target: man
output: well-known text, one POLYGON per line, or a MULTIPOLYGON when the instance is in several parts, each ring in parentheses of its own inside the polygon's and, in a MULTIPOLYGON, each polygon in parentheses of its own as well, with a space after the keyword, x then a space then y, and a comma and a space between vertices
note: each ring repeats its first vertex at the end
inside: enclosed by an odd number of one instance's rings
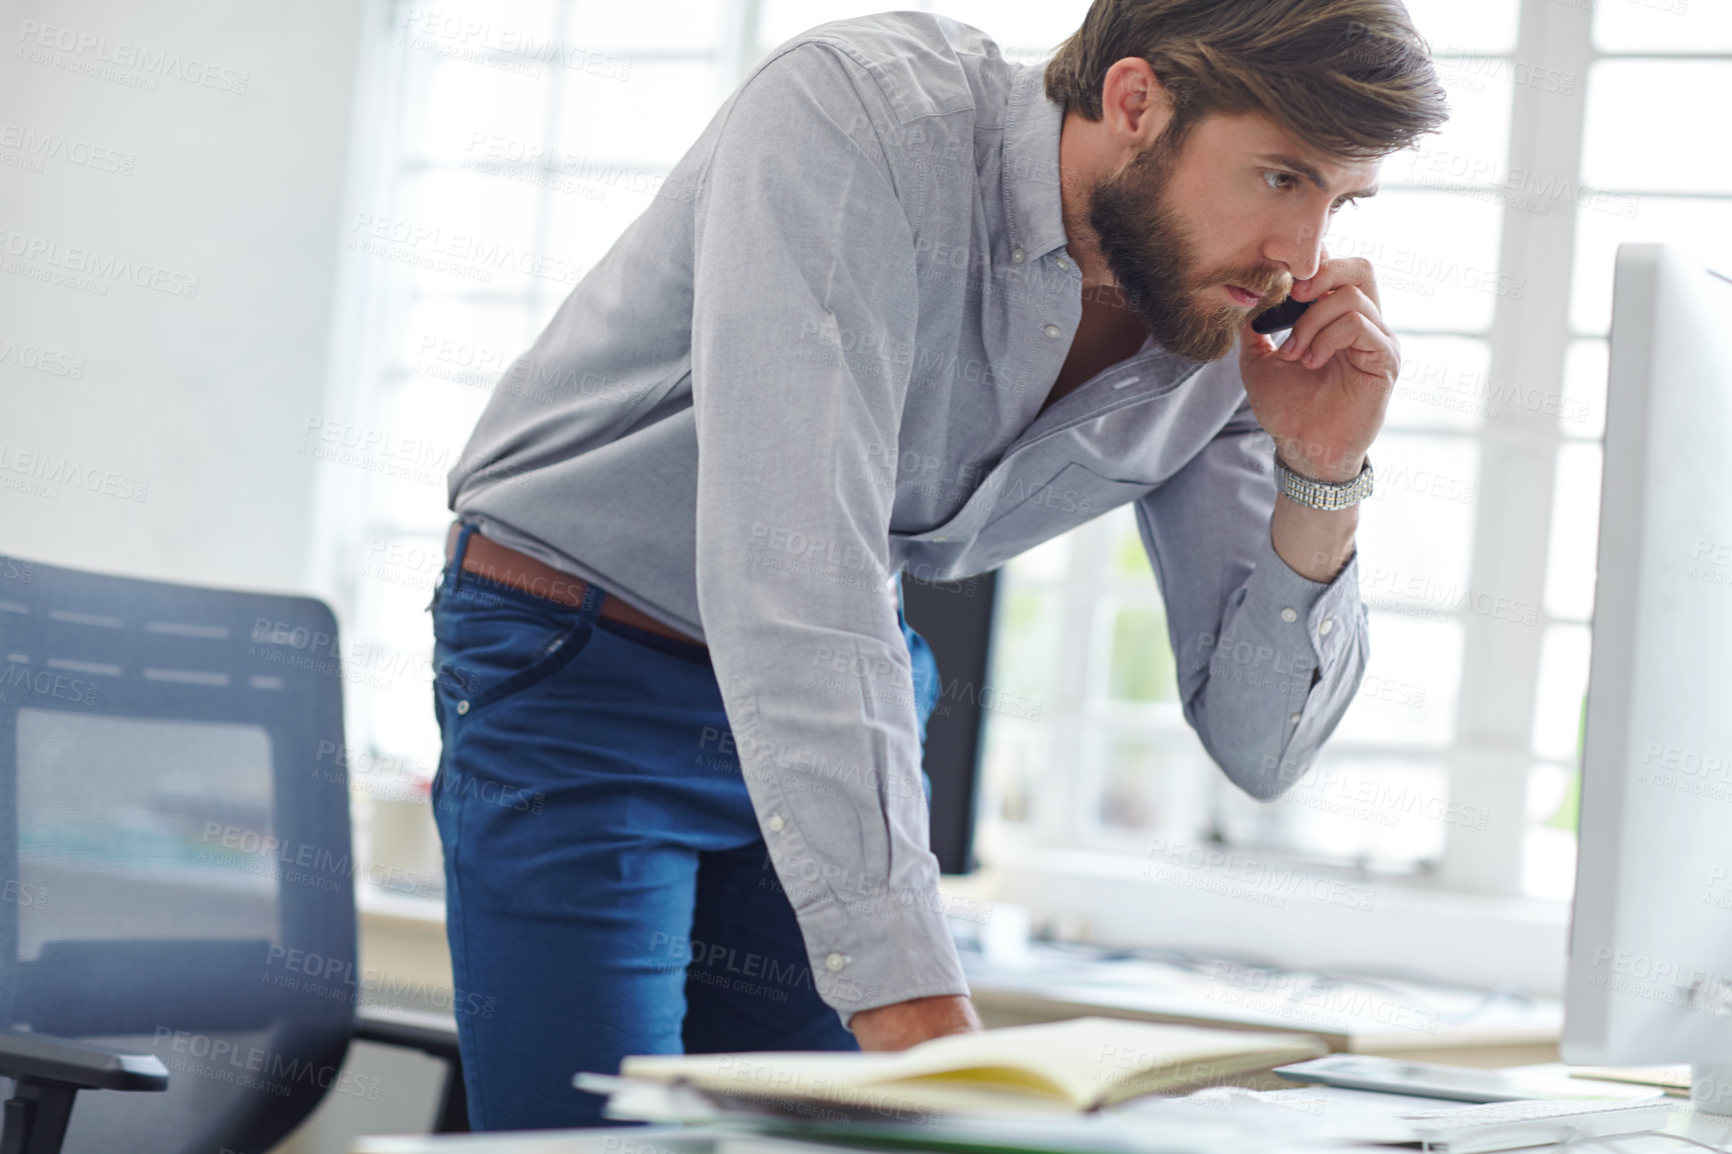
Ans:
POLYGON ((1339 206, 1374 191, 1377 161, 1444 120, 1442 90, 1398 0, 1101 0, 1045 69, 1008 64, 979 32, 940 17, 901 12, 821 26, 768 53, 499 387, 451 478, 450 561, 434 603, 444 751, 434 796, 446 853, 450 941, 459 989, 487 995, 495 1013, 459 1018, 472 1118, 483 1128, 594 1122, 600 1102, 569 1089, 575 1070, 611 1072, 626 1053, 779 1048, 892 1049, 978 1026, 936 896, 919 759, 933 691, 929 653, 900 617, 896 578, 906 568, 944 580, 976 573, 1131 500, 1167 606, 1186 716, 1228 777, 1258 798, 1274 798, 1308 766, 1354 695, 1368 650, 1353 561, 1356 508, 1399 359, 1365 262, 1326 259, 1321 237, 1339 206), (1279 348, 1246 323, 1289 292, 1312 305, 1279 348))

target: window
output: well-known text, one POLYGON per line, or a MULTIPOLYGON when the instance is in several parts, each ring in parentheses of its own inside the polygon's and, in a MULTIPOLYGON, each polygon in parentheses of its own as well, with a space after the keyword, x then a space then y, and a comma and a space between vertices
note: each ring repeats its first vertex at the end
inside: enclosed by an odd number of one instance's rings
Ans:
POLYGON ((1375 452, 1380 492, 1362 513, 1360 584, 1371 622, 1374 655, 1359 697, 1312 773, 1274 806, 1250 802, 1214 771, 1173 701, 1159 603, 1120 581, 1138 547, 1131 513, 1123 509, 1005 567, 994 677, 1011 679, 1025 660, 1039 665, 1048 708, 1037 721, 996 717, 989 721, 982 854, 1002 858, 1037 847, 1148 850, 1156 842, 1241 847, 1307 864, 1485 894, 1568 899, 1574 882, 1576 799, 1588 656, 1613 254, 1619 242, 1732 236, 1732 160, 1702 144, 1685 109, 1706 106, 1732 79, 1732 9, 1663 0, 1408 2, 1449 90, 1454 115, 1443 132, 1383 164, 1383 194, 1340 214, 1327 241, 1332 255, 1364 254, 1378 266, 1383 308, 1403 340, 1404 368, 1375 452))
POLYGON ((429 597, 442 567, 447 511, 446 480, 501 373, 532 341, 573 286, 652 199, 662 179, 757 55, 741 37, 757 7, 746 0, 659 0, 639 5, 589 5, 567 0, 461 0, 430 5, 399 1, 372 54, 386 115, 378 173, 362 174, 363 194, 347 244, 357 299, 369 315, 370 343, 357 353, 347 411, 329 415, 316 434, 329 460, 324 537, 336 541, 329 584, 347 631, 349 765, 365 847, 397 867, 403 893, 430 897, 442 887, 431 822, 418 813, 439 758, 439 737, 432 713, 429 597))
POLYGON ((1665 0, 1644 4, 1628 1, 1600 4, 1594 18, 1581 133, 1580 181, 1573 191, 1576 224, 1555 474, 1544 600, 1547 625, 1537 683, 1524 880, 1530 892, 1567 897, 1573 884, 1574 840, 1597 536, 1612 280, 1616 245, 1628 242, 1710 243, 1732 237, 1732 160, 1723 149, 1703 148, 1685 111, 1712 91, 1732 84, 1732 8, 1665 0))
MULTIPOLYGON (((1484 439, 1503 416, 1491 379, 1492 337, 1498 307, 1519 287, 1500 275, 1503 182, 1516 86, 1517 4, 1410 4, 1450 93, 1453 117, 1442 132, 1384 163, 1379 197, 1342 210, 1325 241, 1331 256, 1365 256, 1378 267, 1382 309, 1403 340, 1404 367, 1376 452, 1378 491, 1362 516, 1360 585, 1371 619, 1373 658, 1360 694, 1313 772, 1273 806, 1244 797, 1218 772, 1182 719, 1171 680, 1159 675, 1172 664, 1160 604, 1141 554, 1132 514, 1125 508, 1073 534, 1068 567, 1048 565, 1038 572, 1023 558, 1006 567, 1006 597, 1026 598, 1043 589, 1091 597, 1082 579, 1103 551, 1128 582, 1101 597, 1099 615, 1117 614, 1093 644, 1051 654, 1056 681, 1081 688, 1038 725, 994 719, 988 729, 989 800, 1001 800, 1007 779, 1051 795, 1031 809, 1049 816, 1039 829, 1000 810, 990 836, 1010 853, 1022 845, 1112 845, 1146 852, 1150 842, 1221 844, 1300 858, 1311 864, 1407 876, 1437 874, 1451 848, 1450 825, 1466 812, 1451 804, 1452 763, 1463 728, 1461 689, 1471 621, 1479 604, 1473 566, 1484 439), (1154 688, 1159 697, 1132 705, 1116 687, 1124 682, 1154 688), (1045 769, 1039 784, 1023 781, 1033 764, 1045 769)), ((1532 605, 1509 610, 1517 618, 1538 612, 1532 605)), ((1537 620, 1517 621, 1507 627, 1532 630, 1537 620)))
MULTIPOLYGON (((432 824, 397 808, 424 803, 440 750, 431 707, 431 637, 425 608, 442 566, 447 511, 445 481, 501 372, 527 347, 574 285, 649 202, 663 178, 756 60, 777 43, 817 23, 897 6, 805 0, 656 0, 636 5, 589 5, 570 0, 459 0, 432 5, 396 1, 370 55, 382 112, 377 171, 358 175, 362 194, 348 242, 354 297, 370 317, 343 405, 308 426, 308 449, 327 461, 321 537, 332 542, 325 581, 347 631, 349 764, 359 820, 393 861, 406 893, 429 897, 441 886, 437 860, 426 852, 432 824), (405 828, 419 830, 420 848, 400 843, 405 828)), ((971 1, 941 9, 994 30, 1007 54, 1036 60, 1077 25, 1087 5, 971 1)))
MULTIPOLYGON (((1041 847, 1144 853, 1154 839, 1244 846, 1312 864, 1468 892, 1567 898, 1573 878, 1575 782, 1587 654, 1612 252, 1620 240, 1700 237, 1725 220, 1732 194, 1732 159, 1701 144, 1684 109, 1710 107, 1732 79, 1732 20, 1723 6, 1674 1, 1408 0, 1450 92, 1455 116, 1444 132, 1384 164, 1382 194, 1337 216, 1329 249, 1377 263, 1384 308, 1403 339, 1404 367, 1375 456, 1380 490, 1362 516, 1360 585, 1371 616, 1374 661, 1358 699, 1314 773, 1274 806, 1244 799, 1211 764, 1180 714, 1162 604, 1126 508, 1011 562, 1000 587, 993 685, 1041 709, 989 720, 979 849, 987 861, 1041 847)), ((442 563, 446 477, 498 376, 629 221, 745 72, 767 49, 815 23, 893 6, 845 0, 661 0, 599 7, 568 0, 399 4, 377 51, 395 119, 349 244, 372 344, 359 352, 350 409, 330 416, 342 443, 328 516, 333 587, 351 638, 383 656, 351 684, 351 766, 359 793, 381 809, 424 788, 439 754, 430 704, 426 602, 442 563)), ((917 6, 983 27, 1013 60, 1037 63, 1082 20, 1087 0, 922 0, 917 6)))

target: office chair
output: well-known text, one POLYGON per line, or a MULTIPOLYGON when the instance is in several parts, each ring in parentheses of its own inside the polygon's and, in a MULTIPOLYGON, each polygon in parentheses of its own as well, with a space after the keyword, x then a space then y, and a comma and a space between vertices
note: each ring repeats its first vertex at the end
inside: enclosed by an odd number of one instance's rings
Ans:
MULTIPOLYGON (((359 974, 339 651, 334 615, 315 599, 207 589, 76 571, 0 555, 0 1035, 0 1077, 12 1078, 0 1154, 104 1154, 264 1154, 331 1092, 375 1096, 378 1088, 342 1069, 353 1036, 409 1045, 455 1062, 454 1040, 440 1032, 358 1024, 359 974)), ((462 1128, 461 1080, 452 1068, 440 1128, 462 1128)))

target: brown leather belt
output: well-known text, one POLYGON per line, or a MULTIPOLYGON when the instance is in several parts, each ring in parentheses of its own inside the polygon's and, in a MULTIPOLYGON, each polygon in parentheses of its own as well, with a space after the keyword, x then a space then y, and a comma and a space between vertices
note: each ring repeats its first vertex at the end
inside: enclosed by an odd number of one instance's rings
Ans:
MULTIPOLYGON (((579 606, 588 584, 582 579, 551 567, 525 554, 488 539, 476 531, 470 535, 462 567, 463 571, 569 607, 579 606)), ((599 617, 697 646, 702 643, 641 612, 617 597, 608 596, 603 601, 599 617)), ((454 554, 460 525, 454 521, 448 532, 444 555, 448 563, 454 554)))

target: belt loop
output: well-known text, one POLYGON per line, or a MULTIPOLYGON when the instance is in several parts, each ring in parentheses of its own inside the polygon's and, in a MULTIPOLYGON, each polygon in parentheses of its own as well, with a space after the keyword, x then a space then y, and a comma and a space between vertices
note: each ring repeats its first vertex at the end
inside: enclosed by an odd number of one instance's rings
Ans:
POLYGON ((453 554, 447 564, 444 591, 448 596, 455 596, 459 588, 463 562, 469 538, 478 528, 474 523, 459 523, 459 531, 453 554))

